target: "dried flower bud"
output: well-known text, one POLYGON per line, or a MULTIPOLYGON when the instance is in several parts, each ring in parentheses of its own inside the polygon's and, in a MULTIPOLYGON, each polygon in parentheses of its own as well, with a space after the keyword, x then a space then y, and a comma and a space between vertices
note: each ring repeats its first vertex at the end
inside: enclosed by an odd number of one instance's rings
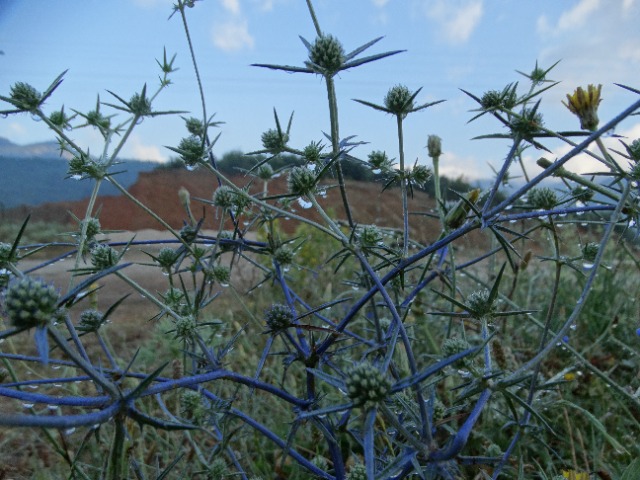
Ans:
POLYGON ((441 156, 442 152, 442 147, 441 138, 436 135, 429 135, 427 144, 428 154, 432 158, 437 158, 441 156))
POLYGON ((601 101, 600 97, 602 85, 595 86, 589 83, 586 93, 582 87, 578 87, 571 96, 567 94, 567 103, 562 102, 568 109, 580 119, 582 129, 593 131, 597 129, 599 122, 597 111, 599 105, 601 101))

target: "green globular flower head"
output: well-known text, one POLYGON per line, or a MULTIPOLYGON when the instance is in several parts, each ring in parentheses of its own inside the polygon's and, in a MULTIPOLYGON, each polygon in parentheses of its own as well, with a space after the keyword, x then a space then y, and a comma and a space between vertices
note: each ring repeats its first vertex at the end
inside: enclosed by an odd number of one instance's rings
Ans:
POLYGON ((204 134, 204 128, 202 120, 194 117, 186 118, 182 117, 185 121, 186 127, 189 133, 194 136, 201 138, 204 134))
POLYGON ((548 210, 555 208, 558 204, 558 199, 556 193, 551 189, 547 187, 533 188, 528 194, 528 200, 530 205, 537 209, 548 210))
POLYGON ((339 71, 345 61, 345 53, 342 45, 337 38, 331 35, 319 35, 316 39, 309 52, 309 61, 305 62, 307 67, 322 75, 328 76, 332 76, 339 71))
POLYGON ((637 163, 640 163, 640 139, 636 139, 629 145, 625 145, 627 151, 631 160, 637 163))
POLYGON ((304 159, 307 163, 318 164, 321 162, 322 158, 321 151, 322 153, 323 145, 319 142, 313 142, 313 141, 303 149, 303 155, 304 159))
POLYGON ((378 247, 383 245, 383 238, 381 233, 377 226, 373 225, 370 225, 363 227, 359 235, 359 242, 362 247, 369 248, 378 247))
POLYGON ((185 315, 187 316, 182 316, 175 321, 175 334, 176 338, 189 339, 194 335, 197 325, 195 318, 191 315, 185 315))
POLYGON ((379 173, 382 171, 388 170, 392 168, 392 162, 384 151, 372 151, 368 156, 368 162, 374 173, 379 173))
POLYGON ((72 119, 66 115, 62 107, 61 110, 55 111, 51 113, 49 117, 49 121, 55 126, 61 130, 67 130, 71 129, 70 120, 72 119))
POLYGON ((208 281, 221 283, 219 284, 223 285, 228 285, 230 280, 230 272, 229 268, 222 265, 217 265, 204 271, 208 281))
POLYGON ((483 289, 471 293, 467 299, 467 304, 470 310, 470 313, 474 318, 479 319, 485 317, 491 317, 496 311, 495 303, 490 298, 490 291, 487 289, 483 289))
POLYGON ((528 109, 524 108, 520 116, 514 119, 511 125, 512 133, 524 139, 530 140, 535 134, 539 133, 544 123, 542 115, 532 109, 528 109))
POLYGON ((181 238, 185 243, 190 244, 196 239, 197 235, 197 229, 194 227, 190 225, 186 225, 184 226, 183 226, 179 233, 181 238))
POLYGON ((279 264, 283 266, 289 265, 293 262, 294 253, 291 249, 285 246, 281 246, 274 251, 273 257, 279 264))
POLYGON ((131 98, 129 102, 130 109, 133 114, 142 117, 150 115, 152 112, 150 99, 147 98, 146 95, 142 95, 136 92, 131 98))
POLYGON ((93 240, 101 231, 101 225, 99 219, 93 217, 82 221, 82 226, 86 225, 86 236, 88 241, 93 240))
POLYGON ((391 383, 379 369, 368 363, 360 363, 347 371, 345 382, 348 396, 358 405, 381 402, 389 395, 391 387, 391 383))
POLYGON ((515 85, 511 84, 506 86, 502 91, 492 90, 485 92, 481 98, 480 101, 481 108, 486 111, 505 110, 512 110, 517 103, 517 97, 515 85))
POLYGON ((274 171, 272 167, 267 163, 265 163, 258 167, 256 171, 256 176, 261 179, 265 181, 269 180, 273 177, 274 173, 274 171))
POLYGON ((396 115, 406 116, 413 108, 414 106, 412 98, 413 94, 405 85, 396 85, 388 91, 384 99, 384 105, 390 112, 396 115))
POLYGON ((298 166, 291 169, 287 183, 289 192, 294 195, 306 195, 313 192, 315 190, 316 178, 312 171, 305 167, 298 166))
POLYGON ((593 262, 597 256, 600 246, 597 242, 589 242, 582 246, 582 251, 583 259, 588 262, 593 262))
POLYGON ((91 262, 93 266, 97 269, 101 270, 106 269, 112 267, 116 265, 118 261, 118 255, 115 249, 108 245, 104 244, 96 244, 91 250, 91 262))
POLYGON ((10 89, 10 97, 18 109, 29 111, 34 111, 39 107, 42 97, 42 95, 35 88, 28 84, 23 82, 16 82, 10 89))
POLYGON ((187 167, 193 167, 198 165, 202 161, 205 156, 205 147, 200 139, 193 135, 192 136, 184 138, 180 142, 177 150, 179 151, 182 160, 187 167))
POLYGON ((101 327, 104 322, 104 317, 103 313, 97 310, 93 309, 89 309, 83 311, 80 315, 79 323, 76 329, 82 332, 96 332, 101 327))
POLYGON ((347 480, 367 480, 366 466, 360 463, 359 463, 352 466, 349 472, 346 477, 347 480))
POLYGON ((4 242, 0 242, 0 269, 3 269, 7 267, 9 263, 14 262, 17 258, 14 251, 12 255, 12 245, 4 242))
POLYGON ((287 142, 289 141, 289 135, 284 132, 280 132, 275 129, 269 129, 261 135, 261 139, 263 147, 267 150, 274 155, 280 153, 285 150, 287 142))
POLYGON ((224 185, 219 187, 214 193, 213 198, 213 202, 215 206, 225 209, 231 209, 234 205, 236 194, 234 190, 228 186, 224 185))
POLYGON ((4 296, 4 310, 14 326, 19 327, 37 327, 46 325, 58 309, 59 294, 54 287, 39 280, 28 277, 24 277, 10 282, 4 296))
POLYGON ((269 329, 269 331, 275 334, 285 330, 291 326, 295 318, 295 313, 289 306, 282 304, 273 304, 265 313, 265 321, 269 329))
POLYGON ((160 249, 160 250, 156 258, 156 260, 160 267, 167 272, 171 269, 178 258, 177 253, 173 248, 169 247, 164 247, 160 249))
POLYGON ((578 201, 585 203, 589 202, 594 196, 594 191, 584 186, 578 186, 573 189, 571 193, 574 198, 578 201))
MULTIPOLYGON (((442 352, 444 358, 446 358, 464 351, 469 349, 470 347, 469 343, 465 340, 461 338, 455 337, 451 337, 444 340, 441 348, 442 352)), ((468 365, 468 362, 466 358, 462 358, 454 363, 453 365, 458 368, 461 368, 468 365)))

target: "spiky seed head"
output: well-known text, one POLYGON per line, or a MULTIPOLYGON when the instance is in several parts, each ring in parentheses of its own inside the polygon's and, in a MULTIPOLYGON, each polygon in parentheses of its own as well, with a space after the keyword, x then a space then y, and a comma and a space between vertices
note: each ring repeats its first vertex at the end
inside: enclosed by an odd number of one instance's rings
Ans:
POLYGON ((387 170, 392 168, 392 163, 385 151, 372 151, 368 156, 368 162, 370 166, 374 170, 387 170))
MULTIPOLYGON (((451 337, 444 340, 441 348, 443 357, 446 358, 464 351, 470 348, 469 343, 465 340, 461 338, 455 337, 451 337)), ((462 358, 454 363, 453 365, 458 368, 462 368, 468 364, 467 358, 462 358)))
POLYGON ((323 146, 320 142, 316 142, 312 141, 311 143, 304 147, 303 152, 303 158, 307 163, 318 164, 322 161, 322 154, 323 146))
POLYGON ((194 227, 190 225, 184 225, 181 229, 179 233, 182 240, 188 244, 191 244, 197 237, 197 229, 194 227))
POLYGON ((4 269, 10 263, 16 260, 15 251, 12 256, 12 245, 4 242, 0 242, 0 269, 4 269))
POLYGON ((547 210, 551 210, 558 205, 558 199, 555 191, 547 187, 533 188, 528 194, 528 200, 530 205, 537 209, 547 210))
POLYGON ((388 91, 384 99, 385 106, 392 114, 405 116, 414 108, 413 100, 411 100, 413 93, 404 85, 396 85, 388 91))
POLYGON ((202 138, 204 134, 204 128, 202 120, 194 117, 184 118, 185 122, 185 126, 190 134, 196 137, 202 138))
POLYGON ((582 255, 584 260, 588 262, 593 262, 598 254, 600 246, 597 242, 588 242, 582 246, 582 255))
POLYGON ((367 475, 366 468, 364 464, 359 463, 353 465, 347 475, 346 480, 367 480, 367 475))
POLYGON ((201 139, 194 135, 181 139, 178 148, 181 159, 187 167, 195 167, 204 159, 206 152, 205 147, 201 139))
POLYGON ((95 238, 101 231, 101 225, 99 219, 95 218, 90 218, 82 221, 82 225, 86 225, 86 234, 87 240, 91 240, 95 238))
POLYGON ((208 281, 213 282, 217 282, 224 285, 224 284, 228 285, 230 280, 230 269, 222 265, 215 265, 210 269, 206 270, 205 274, 208 281))
POLYGON ((112 267, 116 265, 118 261, 118 255, 115 249, 110 246, 106 244, 96 244, 91 250, 91 262, 93 266, 97 269, 102 270, 112 267))
POLYGON ((524 108, 521 115, 514 119, 511 125, 511 129, 513 134, 525 139, 531 139, 535 134, 539 133, 544 124, 542 114, 531 109, 524 108))
POLYGON ((279 246, 274 252, 273 257, 279 264, 283 266, 290 265, 293 261, 294 256, 294 252, 289 248, 285 246, 279 246))
POLYGON ((294 321, 295 317, 295 313, 289 306, 282 304, 272 304, 270 308, 265 311, 265 321, 269 329, 269 331, 275 334, 287 329, 294 321))
POLYGON ((391 383, 380 370, 373 365, 368 363, 360 363, 347 371, 345 383, 346 383, 347 395, 358 405, 362 405, 370 402, 375 403, 382 401, 390 394, 391 383))
POLYGON ((585 203, 589 202, 594 196, 594 191, 584 186, 576 186, 572 191, 572 196, 578 201, 585 203))
POLYGON ((362 228, 359 235, 359 242, 362 247, 369 248, 377 247, 382 245, 383 239, 382 234, 378 227, 374 225, 367 225, 362 228))
POLYGON ((326 76, 332 76, 339 71, 345 61, 345 54, 343 46, 338 39, 330 34, 317 36, 309 52, 309 61, 305 62, 307 66, 316 72, 326 76))
POLYGON ((218 207, 225 209, 231 209, 234 205, 236 193, 232 188, 226 185, 222 185, 215 190, 213 197, 213 204, 218 207))
POLYGON ((150 99, 144 96, 139 93, 135 93, 131 98, 129 102, 129 106, 133 114, 142 117, 150 115, 152 112, 151 103, 150 99))
POLYGON ((192 315, 185 315, 178 318, 175 322, 175 334, 176 338, 188 340, 193 336, 197 327, 197 323, 195 319, 192 315))
POLYGON ((481 289, 470 294, 467 299, 467 304, 473 316, 478 319, 492 316, 496 311, 495 303, 490 300, 490 291, 487 289, 481 289))
POLYGON ((27 83, 23 82, 18 82, 10 87, 10 97, 18 109, 29 111, 34 111, 39 107, 42 96, 34 87, 27 83))
POLYGON ((315 190, 316 178, 312 171, 305 167, 298 166, 292 168, 289 174, 288 181, 287 181, 289 192, 294 195, 298 195, 302 196, 311 193, 315 190))
POLYGON ((18 278, 11 281, 4 295, 4 309, 13 325, 17 327, 36 327, 45 325, 54 315, 57 310, 57 306, 59 299, 59 295, 54 287, 40 280, 29 277, 18 278))
POLYGON ((632 160, 633 161, 637 163, 640 162, 640 138, 636 139, 628 145, 625 145, 627 151, 629 155, 632 160))
POLYGON ((268 163, 264 163, 259 167, 258 168, 256 172, 257 177, 261 179, 266 181, 271 179, 274 175, 274 171, 272 167, 268 163))
POLYGON ((176 250, 170 247, 163 247, 159 252, 156 258, 158 264, 163 270, 168 271, 170 270, 178 258, 176 250))
POLYGON ((261 138, 262 144, 264 148, 274 155, 280 153, 285 150, 287 142, 289 141, 289 135, 285 132, 280 132, 276 129, 270 129, 261 134, 261 138))
POLYGON ((76 327, 78 331, 85 332, 96 332, 101 327, 104 322, 103 320, 104 316, 102 312, 94 309, 88 309, 81 312, 78 326, 76 327))

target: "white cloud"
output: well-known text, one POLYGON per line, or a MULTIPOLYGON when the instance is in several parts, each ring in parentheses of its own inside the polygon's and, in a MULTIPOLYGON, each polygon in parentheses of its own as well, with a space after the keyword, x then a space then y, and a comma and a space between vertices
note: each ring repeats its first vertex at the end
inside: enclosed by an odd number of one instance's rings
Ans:
POLYGON ((164 162, 167 160, 167 156, 163 155, 159 147, 155 145, 145 145, 137 134, 132 136, 128 145, 129 153, 134 159, 158 162, 164 162))
POLYGON ((558 22, 557 27, 560 30, 579 29, 583 27, 589 18, 600 6, 600 0, 581 0, 576 6, 561 15, 558 22))
POLYGON ((240 7, 239 0, 221 0, 224 9, 229 12, 235 15, 239 14, 240 12, 240 7))
POLYGON ((471 181, 492 177, 493 175, 489 168, 483 169, 480 162, 477 158, 470 156, 460 156, 455 153, 448 151, 444 151, 439 164, 439 173, 449 178, 457 178, 462 177, 467 181, 471 181))
POLYGON ((212 33, 213 42, 216 47, 224 51, 229 52, 239 51, 245 48, 253 48, 254 44, 254 39, 249 32, 248 27, 248 22, 243 19, 234 19, 226 22, 214 25, 212 33))
POLYGON ((440 32, 449 43, 456 44, 461 44, 466 42, 470 37, 481 20, 484 11, 483 4, 483 0, 423 0, 421 6, 423 11, 427 18, 437 23, 440 28, 440 32))

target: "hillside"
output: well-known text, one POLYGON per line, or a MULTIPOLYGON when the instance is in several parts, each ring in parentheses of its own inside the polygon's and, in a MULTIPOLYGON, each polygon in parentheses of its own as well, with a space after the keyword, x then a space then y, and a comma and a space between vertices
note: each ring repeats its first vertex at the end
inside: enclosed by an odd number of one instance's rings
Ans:
MULTIPOLYGON (((37 205, 49 202, 71 201, 80 200, 89 196, 93 185, 88 181, 72 182, 66 179, 67 175, 69 154, 65 152, 61 157, 58 143, 54 141, 42 142, 24 145, 18 145, 0 136, 0 211, 23 205, 37 205)), ((114 166, 112 172, 120 172, 117 180, 127 188, 136 181, 140 172, 149 171, 157 167, 157 163, 132 160, 123 160, 122 164, 114 166)), ((114 195, 119 192, 110 185, 105 185, 101 195, 114 195)))
MULTIPOLYGON (((203 229, 218 229, 219 215, 213 207, 197 200, 199 198, 210 199, 217 185, 215 177, 203 171, 189 171, 181 169, 172 169, 140 173, 138 181, 129 188, 129 192, 159 215, 172 227, 180 228, 187 217, 177 194, 181 187, 188 188, 192 198, 192 211, 197 218, 204 218, 203 229)), ((399 189, 389 189, 382 194, 380 183, 349 181, 348 187, 355 220, 362 225, 374 223, 380 226, 401 227, 401 203, 399 189)), ((100 213, 99 218, 103 228, 119 230, 162 229, 161 225, 125 196, 103 196, 97 203, 100 213)), ((81 201, 67 202, 55 202, 33 207, 23 207, 7 211, 4 215, 18 222, 30 213, 33 221, 72 222, 69 212, 83 218, 87 199, 81 201)), ((412 236, 423 241, 433 241, 439 234, 439 225, 436 219, 420 215, 411 215, 412 236)), ((340 194, 337 188, 328 188, 326 197, 319 200, 327 211, 336 213, 340 218, 344 218, 340 194)), ((416 191, 409 203, 411 212, 429 212, 434 206, 434 200, 425 193, 416 191)), ((269 182, 269 191, 272 195, 285 193, 287 179, 283 176, 269 182)), ((297 213, 320 221, 319 216, 312 210, 304 210, 296 204, 297 213)), ((232 178, 237 185, 245 185, 249 177, 238 175, 232 178)), ((291 232, 295 229, 295 221, 282 221, 283 228, 291 232)), ((262 189, 261 184, 254 187, 262 189)))

